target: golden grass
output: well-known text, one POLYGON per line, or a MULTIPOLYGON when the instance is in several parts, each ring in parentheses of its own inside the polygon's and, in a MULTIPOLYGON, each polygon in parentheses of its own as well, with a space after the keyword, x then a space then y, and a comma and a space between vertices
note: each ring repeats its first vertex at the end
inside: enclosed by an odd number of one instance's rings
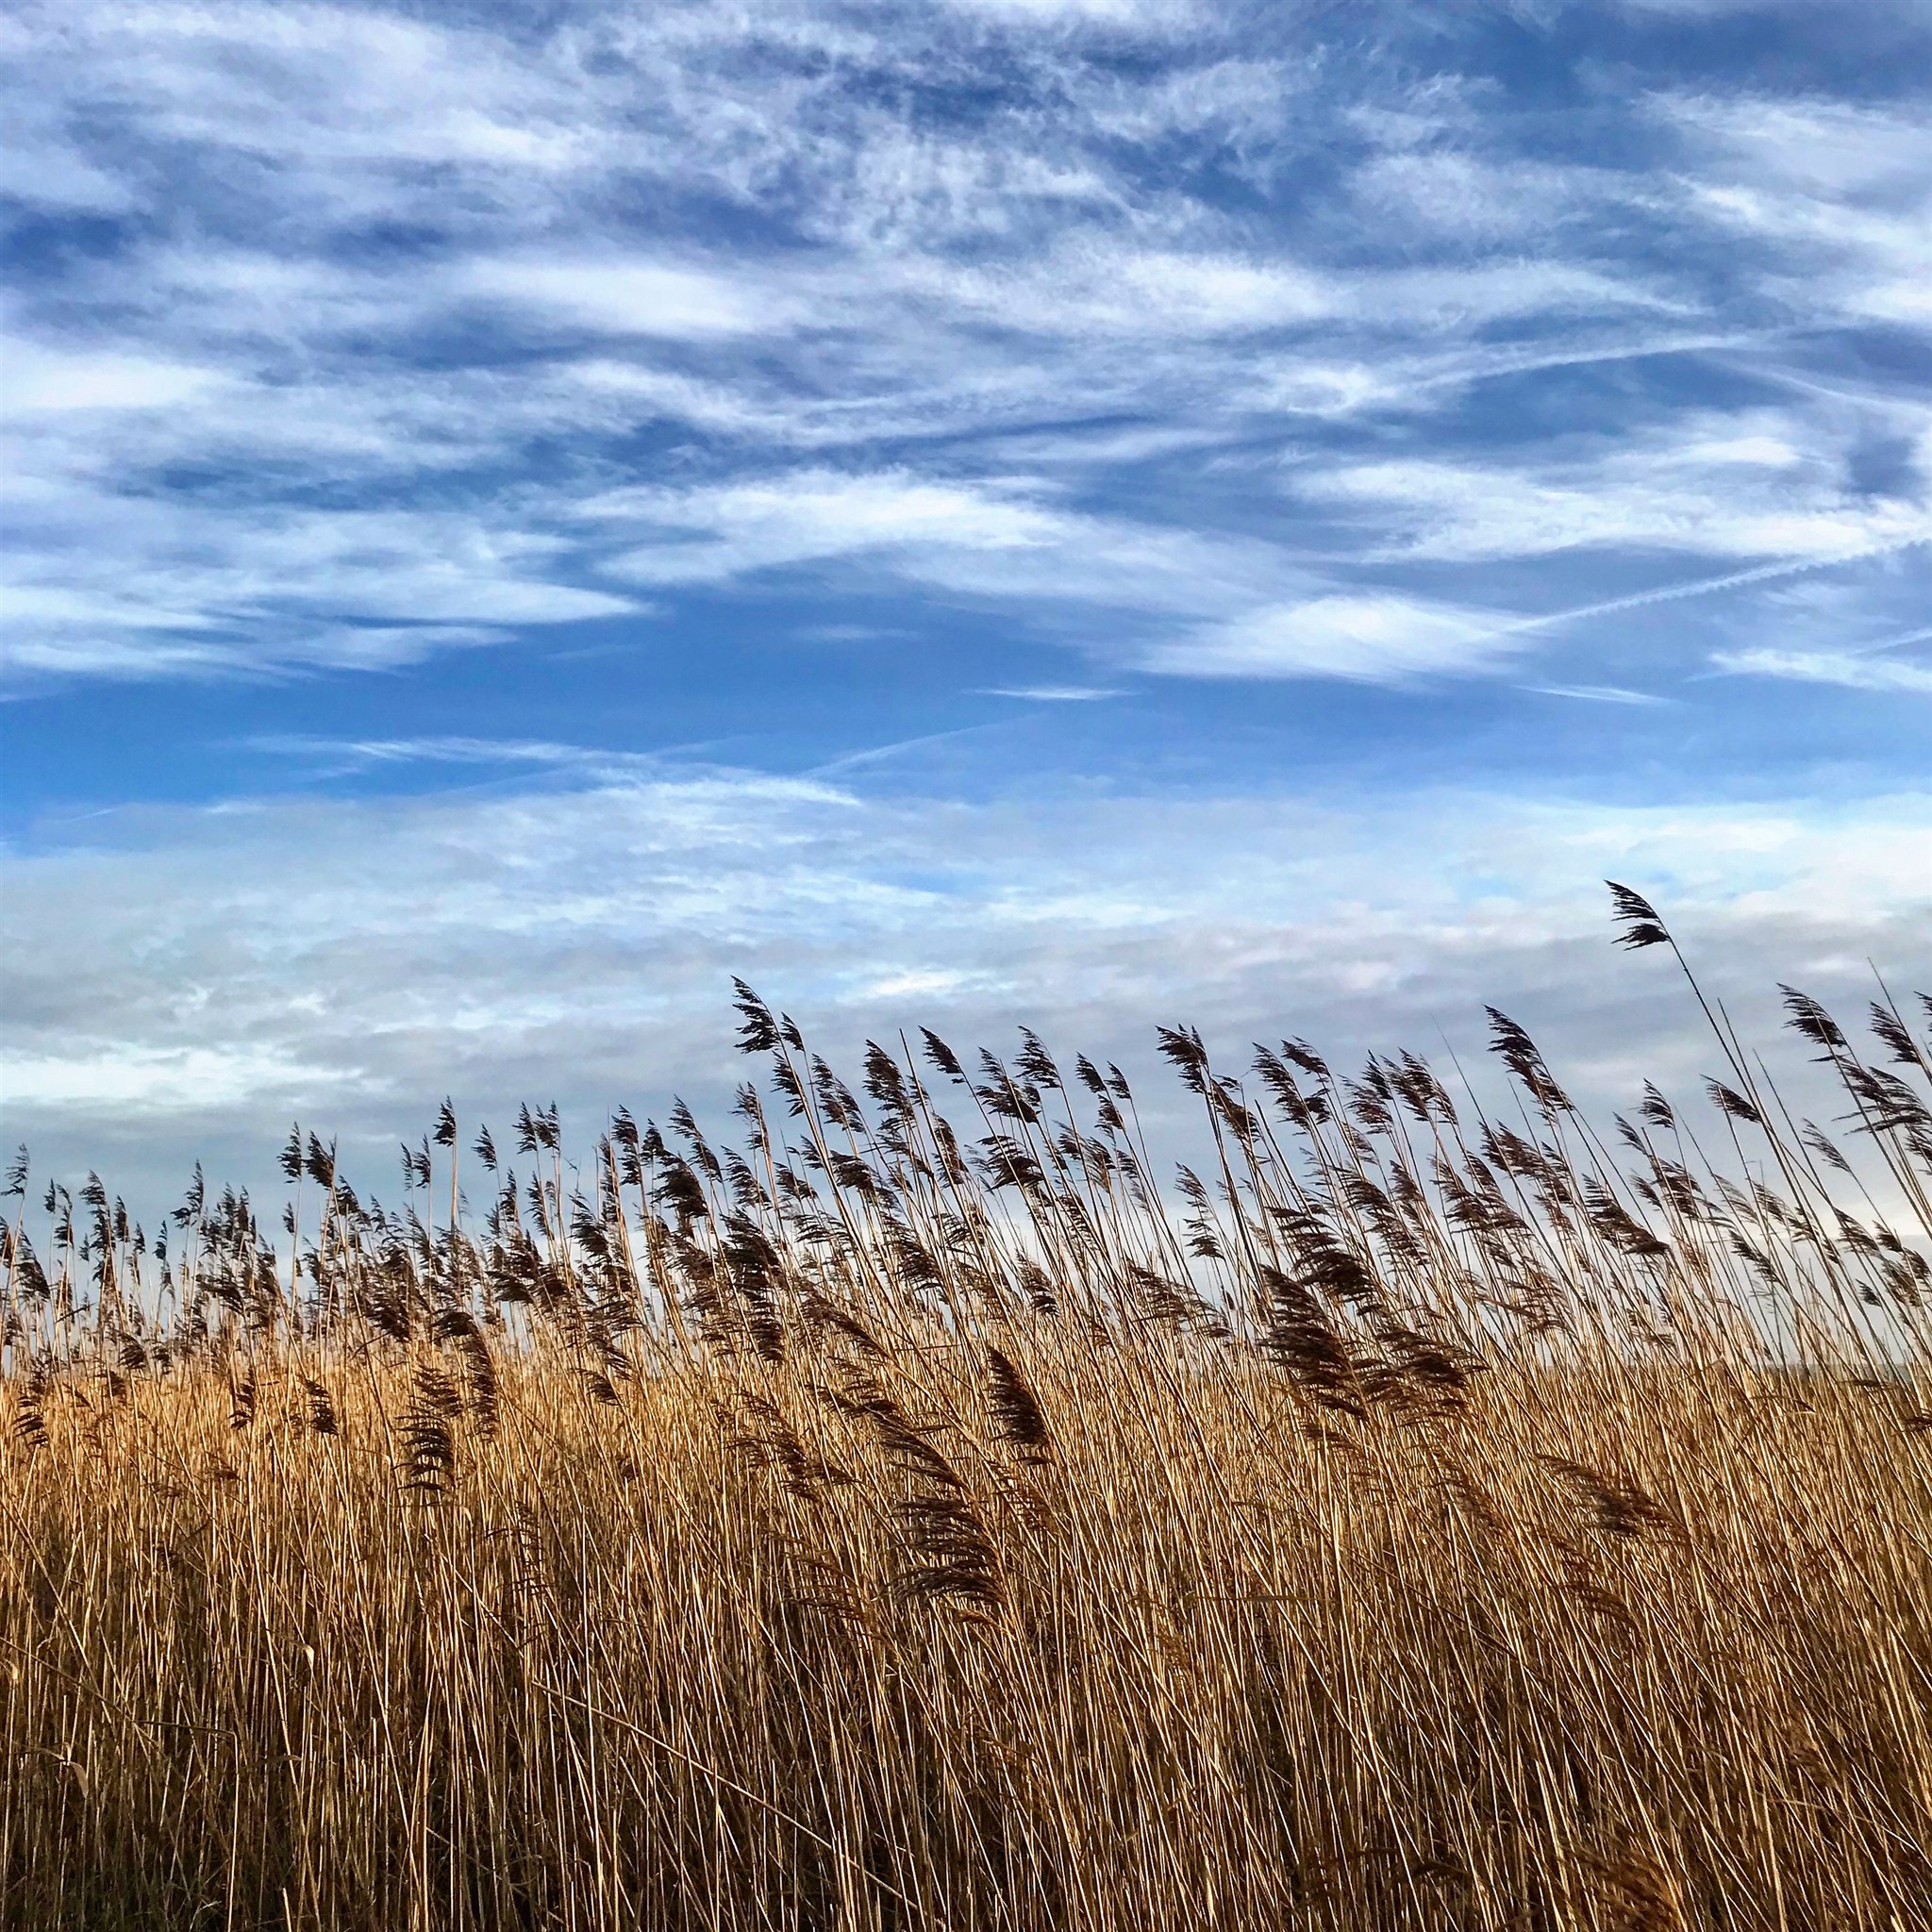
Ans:
MULTIPOLYGON (((620 1115, 574 1204, 552 1118, 525 1117, 525 1171, 478 1224, 448 1217, 458 1136, 408 1155, 411 1206, 395 1215, 354 1197, 319 1141, 291 1145, 302 1203, 275 1245, 239 1199, 190 1198, 166 1270, 95 1188, 42 1255, 9 1225, 0 1518, 0 1923, 9 1925, 1593 1928, 1917 1928, 1932 1923, 1932 1456, 1919 1257, 1837 1169, 1835 1143, 1788 1125, 1741 1055, 1719 1118, 1756 1181, 1721 1180, 1661 1099, 1625 1128, 1620 1174, 1519 1034, 1498 1030, 1524 1099, 1519 1131, 1482 1120, 1406 1057, 1343 1082, 1296 1041, 1244 1084, 1223 1080, 1190 1034, 1167 1035, 1168 1057, 1207 1105, 1216 1154, 1172 1217, 1151 1186, 1124 1081, 1081 1065, 1064 1080, 1036 1042, 969 1079, 937 1041, 924 1058, 977 1130, 954 1134, 909 1053, 869 1057, 866 1109, 748 994, 746 1048, 772 1056, 781 1108, 743 1096, 744 1156, 718 1153, 679 1109, 673 1142, 620 1115)), ((1828 1047, 1895 1198, 1923 1208, 1928 1120, 1907 1088, 1838 1038, 1828 1047)))

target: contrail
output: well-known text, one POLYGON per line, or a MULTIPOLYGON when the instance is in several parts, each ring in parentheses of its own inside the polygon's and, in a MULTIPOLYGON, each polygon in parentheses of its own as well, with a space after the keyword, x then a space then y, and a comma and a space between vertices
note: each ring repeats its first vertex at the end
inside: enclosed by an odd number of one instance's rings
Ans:
POLYGON ((1662 588, 1523 620, 1503 627, 1499 635, 1509 635, 1549 627, 1575 620, 1639 608, 1662 603, 1699 596, 1818 570, 1827 569, 1926 545, 1932 537, 1923 536, 1822 557, 1784 560, 1717 577, 1662 588))

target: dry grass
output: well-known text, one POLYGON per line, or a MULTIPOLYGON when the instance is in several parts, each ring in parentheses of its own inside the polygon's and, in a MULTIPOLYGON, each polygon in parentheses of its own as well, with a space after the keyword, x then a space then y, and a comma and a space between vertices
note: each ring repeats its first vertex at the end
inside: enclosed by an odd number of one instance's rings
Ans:
MULTIPOLYGON (((619 1115, 575 1195, 554 1117, 525 1115, 511 1178, 444 1114, 397 1212, 357 1198, 319 1141, 291 1140, 291 1208, 280 1241, 197 1184, 159 1259, 99 1188, 45 1195, 52 1233, 6 1227, 8 1353, 0 1395, 0 1668, 5 1668, 0 1922, 9 1925, 1081 1927, 1887 1928, 1932 1924, 1932 1438, 1920 1256, 1878 1214, 1833 1141, 1793 1123, 1720 1021, 1722 1179, 1660 1097, 1619 1127, 1614 1162, 1519 1031, 1497 1025, 1521 1107, 1506 1128, 1404 1056, 1344 1081, 1296 1041, 1227 1080, 1185 1032, 1164 1047, 1207 1110, 1211 1155, 1170 1215, 1155 1192, 1124 1080, 1079 1062, 1063 1078, 1038 1043, 967 1074, 942 1044, 869 1056, 861 1104, 748 993, 745 1043, 774 1073, 741 1103, 742 1155, 717 1152, 679 1108, 667 1139, 619 1115), (458 1157, 497 1194, 486 1223, 454 1212, 458 1157)), ((1922 1223, 1932 1152, 1925 1047, 1888 1003, 1872 1060, 1804 1002, 1793 1020, 1841 1076, 1874 1190, 1922 1223)))

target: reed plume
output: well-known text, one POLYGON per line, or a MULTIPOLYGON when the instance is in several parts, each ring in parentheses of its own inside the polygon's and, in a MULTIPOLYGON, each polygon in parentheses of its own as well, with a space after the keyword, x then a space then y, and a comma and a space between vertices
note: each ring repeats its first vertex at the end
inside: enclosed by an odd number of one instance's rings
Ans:
MULTIPOLYGON (((1506 1101, 1450 1085, 1415 1054, 1376 1055, 1353 1075, 1293 1038, 1233 1072, 1191 1027, 1162 1027, 1157 1044, 1200 1113, 1195 1156, 1162 1186, 1124 1075, 1024 1033, 1009 1058, 869 1044, 858 1091, 741 981, 740 1046, 759 1067, 718 1136, 678 1102, 659 1124, 620 1109, 575 1167, 556 1107, 524 1107, 508 1134, 462 1127, 450 1102, 403 1152, 400 1202, 359 1194, 317 1132, 291 1130, 282 1222, 201 1177, 152 1243, 101 1181, 36 1191, 25 1150, 7 1171, 0 1343, 0 1924, 36 1926, 1039 1928, 1455 1928, 1455 1932, 1897 1931, 1932 1923, 1932 1363, 1927 1352, 1932 1044, 1888 991, 1862 1032, 1786 988, 1790 1024, 1844 1097, 1833 1132, 1800 1121, 1715 1004, 1709 1086, 1592 1124, 1517 1022, 1490 1013, 1506 1101)), ((1620 886, 1612 903, 1636 972, 1684 955, 1652 904, 1620 886)))

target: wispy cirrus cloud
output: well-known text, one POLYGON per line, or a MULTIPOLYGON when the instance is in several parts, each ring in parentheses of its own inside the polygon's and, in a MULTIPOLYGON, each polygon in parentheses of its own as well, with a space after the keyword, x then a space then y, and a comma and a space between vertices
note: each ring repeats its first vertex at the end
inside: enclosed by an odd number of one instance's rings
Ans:
POLYGON ((1871 652, 1788 649, 1771 645, 1717 651, 1712 657, 1713 667, 1722 672, 1832 686, 1853 691, 1932 696, 1932 664, 1910 657, 1895 657, 1871 652))
POLYGON ((1294 480, 1308 496, 1383 511, 1390 536, 1401 554, 1458 561, 1520 557, 1585 546, 1687 552, 1709 558, 1853 556, 1932 541, 1932 474, 1919 449, 1932 455, 1923 411, 1902 407, 1886 414, 1910 438, 1911 454, 1886 490, 1860 490, 1848 473, 1852 443, 1863 425, 1823 423, 1802 409, 1754 409, 1727 417, 1696 414, 1662 432, 1639 437, 1591 438, 1571 453, 1507 463, 1425 459, 1334 466, 1294 480))
POLYGON ((1922 105, 1880 106, 1804 96, 1779 98, 1753 92, 1713 95, 1673 92, 1658 96, 1654 108, 1705 164, 1681 184, 1689 209, 1712 226, 1749 239, 1765 291, 1791 311, 1808 316, 1924 325, 1932 312, 1932 139, 1922 105))
POLYGON ((1496 664, 1523 646, 1509 619, 1399 597, 1329 596, 1260 609, 1198 632, 1185 641, 1160 644, 1146 658, 1148 668, 1207 676, 1253 677, 1330 676, 1373 681, 1401 682, 1429 674, 1464 673, 1496 664))
MULTIPOLYGON (((13 286, 17 609, 8 662, 28 677, 309 663, 383 625, 539 627, 624 613, 642 581, 677 592, 846 557, 935 604, 989 597, 987 518, 1039 519, 1003 602, 1054 648, 1080 638, 1104 658, 1133 552, 1176 559, 1141 574, 1168 647, 1132 637, 1120 655, 1176 675, 1242 661, 1194 648, 1203 621, 1264 629, 1284 604, 1417 597, 1391 563, 1443 564, 1424 603, 1533 615, 1492 568, 1574 549, 1729 558, 1896 548, 1926 521, 1923 402, 1890 383, 1861 418, 1760 394, 1688 414, 1672 387, 1722 348, 1756 352, 1760 373, 1809 355, 1792 325, 1918 328, 1932 160, 1911 104, 1770 96, 1742 84, 1662 82, 1619 101, 1574 78, 1583 142, 1507 98, 1473 14, 1459 36, 1388 5, 1357 42, 1334 39, 1322 11, 1167 5, 670 6, 644 16, 584 0, 515 35, 452 9, 225 5, 19 9, 9 23, 17 205, 26 222, 105 221, 86 248, 38 253, 13 286), (608 547, 590 509, 624 489, 708 502, 721 525, 680 545, 608 547), (958 541, 865 538, 862 499, 881 474, 959 509, 958 541), (1534 400, 1612 367, 1627 372, 1582 433, 1534 400), (1172 572, 1238 558, 1226 596, 1179 596, 1172 572), (77 578, 118 579, 110 614, 72 618, 77 578), (1885 489, 1857 486, 1860 447, 1896 446, 1885 489), (811 492, 839 494, 845 534, 808 531, 811 492), (1291 508, 1262 518, 1270 459, 1289 465, 1291 508), (791 511, 754 528, 758 492, 789 492, 791 511), (388 534, 335 543, 345 517, 388 534), (1101 569, 1053 562, 1088 546, 1101 569)), ((1343 675, 1397 675, 1414 657, 1365 649, 1343 675)), ((1438 653, 1439 670, 1493 671, 1498 655, 1438 653)))

